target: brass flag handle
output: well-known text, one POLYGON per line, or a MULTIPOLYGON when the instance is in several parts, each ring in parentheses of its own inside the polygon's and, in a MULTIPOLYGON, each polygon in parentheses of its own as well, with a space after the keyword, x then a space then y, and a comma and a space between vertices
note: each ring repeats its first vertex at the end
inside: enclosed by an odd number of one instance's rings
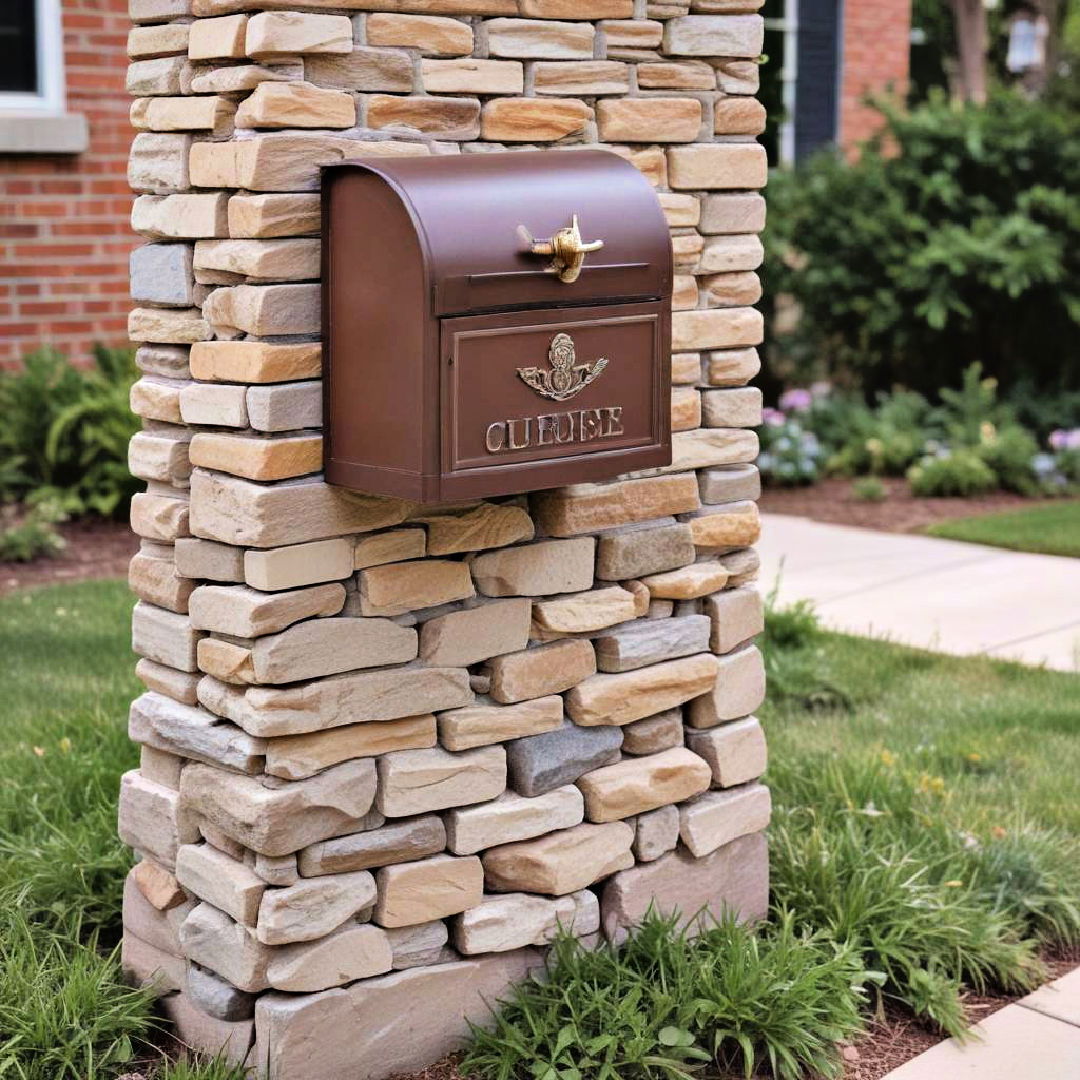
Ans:
POLYGON ((553 257, 549 268, 563 283, 573 283, 578 279, 586 254, 603 248, 603 240, 597 240, 586 242, 582 240, 576 213, 570 225, 558 230, 550 239, 535 239, 528 237, 529 249, 532 254, 553 257))

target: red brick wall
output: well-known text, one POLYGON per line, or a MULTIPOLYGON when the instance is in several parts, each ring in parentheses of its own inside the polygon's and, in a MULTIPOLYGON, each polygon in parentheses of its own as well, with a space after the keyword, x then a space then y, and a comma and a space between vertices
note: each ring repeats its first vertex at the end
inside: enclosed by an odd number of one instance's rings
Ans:
POLYGON ((884 94, 891 89, 900 92, 905 89, 908 77, 911 0, 845 0, 844 10, 840 123, 839 142, 846 147, 851 147, 872 135, 880 125, 880 116, 863 103, 867 94, 884 94))
POLYGON ((42 343, 55 346, 76 360, 87 359, 92 343, 126 344, 125 322, 128 307, 127 256, 133 244, 129 224, 131 197, 126 180, 126 158, 130 141, 129 100, 124 89, 128 21, 126 0, 62 0, 68 112, 84 113, 89 123, 89 150, 77 155, 20 154, 0 156, 0 365, 8 366, 42 343))

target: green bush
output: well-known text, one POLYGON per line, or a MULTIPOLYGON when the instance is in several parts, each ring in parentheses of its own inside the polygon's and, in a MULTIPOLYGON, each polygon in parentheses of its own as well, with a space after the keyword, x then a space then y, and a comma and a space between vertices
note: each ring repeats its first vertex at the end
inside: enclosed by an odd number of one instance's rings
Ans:
POLYGON ((807 380, 820 374, 814 366, 827 357, 834 376, 844 374, 867 393, 901 384, 930 395, 957 382, 960 370, 977 360, 1006 386, 1025 380, 1044 393, 1080 388, 1080 189, 1080 115, 1000 91, 984 106, 955 106, 939 94, 909 113, 885 106, 886 130, 853 164, 829 152, 771 182, 766 274, 768 292, 790 294, 801 313, 794 333, 774 342, 792 358, 805 357, 807 380))
POLYGON ((871 476, 857 479, 852 485, 852 495, 858 501, 876 503, 884 501, 887 496, 887 491, 881 480, 876 477, 871 476))
POLYGON ((14 507, 0 505, 0 561, 30 562, 39 557, 52 557, 59 553, 66 544, 53 527, 65 517, 53 501, 46 500, 28 508, 21 516, 14 507))
POLYGON ((945 497, 950 496, 971 497, 988 493, 996 488, 997 482, 994 472, 975 450, 964 448, 954 452, 944 448, 936 454, 927 455, 909 469, 907 475, 913 494, 920 497, 945 497))
POLYGON ((121 516, 139 485, 127 469, 127 444, 139 426, 129 407, 129 390, 137 374, 130 351, 95 348, 95 365, 89 370, 77 369, 55 350, 43 349, 27 357, 21 370, 0 373, 0 502, 52 498, 69 515, 121 516))
POLYGON ((796 930, 790 917, 762 927, 760 932, 725 919, 692 941, 676 930, 674 921, 650 914, 621 949, 603 945, 591 951, 565 935, 555 943, 545 979, 531 979, 515 989, 490 1031, 477 1029, 461 1071, 498 1080, 686 1080, 706 1062, 748 1077, 761 1068, 780 1080, 794 1080, 810 1071, 823 1076, 840 1075, 837 1043, 860 1031, 865 982, 873 976, 862 970, 853 950, 796 930))

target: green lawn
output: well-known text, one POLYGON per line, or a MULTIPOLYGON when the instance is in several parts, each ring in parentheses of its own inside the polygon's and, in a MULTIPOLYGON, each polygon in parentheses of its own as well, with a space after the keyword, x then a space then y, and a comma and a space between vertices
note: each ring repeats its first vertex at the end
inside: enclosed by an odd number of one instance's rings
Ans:
POLYGON ((1022 551, 1074 557, 1080 557, 1080 501, 1070 500, 1057 503, 1040 505, 1032 508, 941 522, 927 528, 927 533, 935 536, 1022 551))
MULTIPOLYGON (((788 1048, 797 1061, 827 1067, 869 996, 878 992, 949 1031, 963 1028, 959 993, 964 986, 1024 988, 1038 979, 1038 945, 1080 937, 1080 679, 997 661, 951 658, 823 632, 797 611, 773 616, 765 643, 772 691, 761 715, 768 731, 776 812, 770 836, 774 902, 792 913, 763 926, 757 942, 730 925, 691 947, 663 937, 663 927, 646 928, 636 948, 621 958, 582 953, 551 973, 552 994, 504 1010, 500 1034, 474 1050, 475 1076, 527 1080, 548 1053, 572 1070, 633 1036, 639 1054, 737 1065, 742 1046, 788 1048), (656 1021, 641 1025, 635 994, 654 993, 668 975, 696 986, 696 968, 716 976, 711 1003, 661 996, 648 1005, 656 1021), (596 1025, 586 1045, 568 1026, 567 1009, 596 1025), (625 978, 625 993, 598 995, 595 987, 625 978), (717 1050, 716 1030, 739 1029, 717 1050), (862 991, 849 990, 877 972, 862 991)), ((139 692, 129 640, 130 599, 124 582, 92 582, 0 597, 0 682, 4 701, 0 750, 0 1075, 29 1080, 115 1080, 133 1067, 156 1080, 234 1080, 236 1074, 213 1064, 174 1067, 154 1058, 151 1003, 121 983, 114 948, 120 925, 120 891, 130 856, 115 837, 115 801, 120 773, 138 762, 125 730, 128 702, 139 692)), ((657 1074, 625 1066, 612 1080, 644 1080, 657 1074)))

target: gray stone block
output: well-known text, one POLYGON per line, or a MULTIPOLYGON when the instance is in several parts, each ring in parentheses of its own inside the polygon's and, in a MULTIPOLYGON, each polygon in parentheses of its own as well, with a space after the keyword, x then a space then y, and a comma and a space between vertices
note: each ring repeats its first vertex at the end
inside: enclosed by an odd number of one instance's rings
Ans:
POLYGON ((133 250, 130 257, 131 298, 134 302, 175 307, 191 307, 194 301, 193 248, 186 244, 155 244, 144 245, 133 250))
POLYGON ((598 670, 604 672, 622 672, 632 670, 663 661, 706 651, 709 647, 711 622, 708 615, 688 614, 660 620, 637 620, 602 631, 594 641, 598 670))
POLYGON ((188 967, 187 982, 187 991, 193 1003, 208 1015, 216 1019, 232 1022, 251 1019, 254 1014, 256 995, 239 989, 220 976, 192 962, 188 967))
POLYGON ((575 781, 586 772, 619 761, 623 733, 618 726, 583 728, 567 722, 561 729, 512 741, 506 745, 510 787, 523 796, 536 796, 575 781))

